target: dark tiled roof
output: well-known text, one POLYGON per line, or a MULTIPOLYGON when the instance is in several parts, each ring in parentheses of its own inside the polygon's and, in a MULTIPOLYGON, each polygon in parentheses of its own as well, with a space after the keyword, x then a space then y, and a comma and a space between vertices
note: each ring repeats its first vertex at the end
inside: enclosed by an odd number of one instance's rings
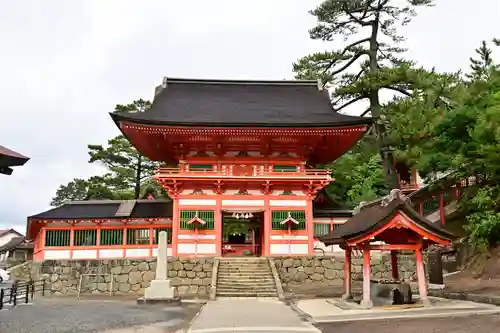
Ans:
POLYGON ((313 217, 351 217, 353 214, 353 210, 346 206, 337 202, 330 197, 324 187, 318 194, 315 199, 313 203, 313 217))
POLYGON ((150 218, 172 217, 172 203, 165 200, 137 200, 130 216, 115 216, 122 202, 118 200, 96 200, 94 201, 78 201, 69 203, 29 217, 29 219, 40 220, 62 220, 66 219, 70 220, 77 219, 95 219, 150 218))
POLYGON ((370 203, 369 206, 363 208, 344 224, 336 228, 334 232, 328 235, 321 237, 320 240, 327 245, 336 244, 341 244, 350 239, 373 232, 381 228, 387 223, 399 212, 403 212, 420 228, 444 240, 452 240, 455 236, 421 216, 412 208, 408 202, 401 198, 401 194, 394 196, 386 205, 383 200, 370 203))
POLYGON ((139 113, 118 114, 112 113, 111 115, 115 122, 130 121, 135 123, 173 125, 189 124, 195 126, 234 126, 273 127, 307 126, 324 127, 359 125, 372 123, 371 119, 340 114, 334 111, 327 91, 318 90, 317 81, 249 81, 185 79, 165 78, 162 86, 157 88, 157 93, 151 108, 145 112, 139 113))
POLYGON ((10 175, 13 170, 9 167, 16 166, 21 166, 25 164, 29 159, 29 158, 21 154, 0 145, 0 173, 10 175))
POLYGON ((13 250, 17 248, 22 249, 32 249, 33 247, 33 243, 29 242, 25 242, 25 238, 26 237, 23 236, 19 237, 14 237, 8 242, 2 246, 0 246, 0 252, 8 251, 13 250))
POLYGON ((15 230, 11 228, 12 229, 0 229, 0 236, 2 236, 9 233, 13 233, 19 236, 23 236, 20 233, 15 230))

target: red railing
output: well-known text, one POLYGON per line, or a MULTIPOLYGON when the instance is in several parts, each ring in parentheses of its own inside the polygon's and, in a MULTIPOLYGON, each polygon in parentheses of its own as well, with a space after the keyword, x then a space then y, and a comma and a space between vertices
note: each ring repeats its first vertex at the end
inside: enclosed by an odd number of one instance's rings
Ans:
POLYGON ((303 171, 272 171, 272 172, 256 170, 255 172, 241 173, 236 174, 229 170, 219 171, 215 171, 211 169, 182 170, 179 168, 159 168, 156 173, 158 177, 190 177, 194 178, 211 177, 227 177, 231 178, 246 177, 260 177, 264 178, 269 177, 281 177, 285 178, 296 177, 317 177, 324 178, 330 175, 331 171, 327 169, 306 169, 303 171))

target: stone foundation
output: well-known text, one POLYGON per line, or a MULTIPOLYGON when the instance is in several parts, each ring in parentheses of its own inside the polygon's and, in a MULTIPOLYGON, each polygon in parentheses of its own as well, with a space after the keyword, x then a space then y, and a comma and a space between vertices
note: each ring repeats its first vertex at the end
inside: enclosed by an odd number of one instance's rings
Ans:
MULTIPOLYGON (((110 288, 115 295, 128 294, 143 296, 145 288, 149 287, 150 282, 154 279, 156 267, 156 258, 136 260, 127 259, 107 260, 48 260, 41 262, 31 262, 15 268, 11 273, 13 278, 19 280, 26 280, 30 278, 34 280, 46 279, 46 292, 50 295, 73 295, 77 292, 81 274, 98 273, 107 275, 90 276, 84 275, 81 291, 82 295, 89 294, 109 294, 110 288), (111 277, 113 273, 113 287, 111 289, 111 277)), ((274 261, 283 286, 291 285, 328 286, 343 286, 344 255, 339 256, 273 257, 274 261)), ((169 257, 168 275, 171 280, 171 284, 177 288, 178 295, 185 298, 208 298, 210 293, 214 258, 188 258, 169 257)), ((372 278, 390 278, 392 274, 389 256, 372 257, 371 264, 372 278)), ((414 256, 401 256, 399 261, 400 277, 407 280, 411 278, 415 271, 415 261, 414 256)), ((362 280, 362 258, 352 258, 352 274, 353 280, 362 280)))
MULTIPOLYGON (((113 260, 48 260, 41 262, 33 262, 11 272, 14 279, 25 280, 30 277, 35 280, 46 279, 46 292, 51 295, 73 295, 77 293, 81 274, 103 274, 93 276, 83 275, 81 294, 109 294, 110 288, 115 295, 126 294, 136 294, 140 296, 144 295, 144 291, 155 277, 156 265, 156 258, 136 260, 123 259, 113 260), (111 289, 111 273, 113 276, 113 284, 111 289)), ((208 298, 211 284, 212 270, 214 258, 185 259, 176 257, 169 257, 168 275, 171 281, 171 285, 177 288, 178 295, 182 297, 208 298)))
MULTIPOLYGON (((309 284, 335 286, 343 286, 344 274, 344 255, 323 257, 318 256, 298 257, 277 257, 273 258, 283 285, 294 284, 309 284)), ((391 260, 389 255, 384 255, 371 258, 371 268, 372 278, 377 279, 388 279, 392 278, 391 260)), ((416 270, 416 264, 414 256, 399 256, 399 275, 401 279, 407 280, 411 279, 416 270)), ((363 258, 352 257, 351 274, 353 281, 362 280, 362 274, 363 258)))

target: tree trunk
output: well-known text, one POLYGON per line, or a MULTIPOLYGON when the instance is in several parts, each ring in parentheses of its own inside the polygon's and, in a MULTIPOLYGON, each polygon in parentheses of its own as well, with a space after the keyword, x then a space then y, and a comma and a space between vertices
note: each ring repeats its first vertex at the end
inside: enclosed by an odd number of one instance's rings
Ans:
MULTIPOLYGON (((384 171, 390 190, 399 188, 397 174, 395 168, 395 164, 393 152, 389 145, 387 143, 385 126, 379 117, 381 116, 381 106, 379 98, 379 89, 377 88, 371 90, 369 95, 370 109, 373 117, 378 118, 375 124, 375 132, 377 137, 377 141, 384 171)), ((372 33, 370 38, 369 59, 369 69, 370 73, 376 73, 378 70, 378 59, 377 61, 378 45, 379 15, 377 14, 372 24, 372 33)))
POLYGON ((139 199, 141 188, 141 183, 142 163, 142 157, 139 153, 137 160, 136 176, 135 185, 134 195, 135 199, 139 199))

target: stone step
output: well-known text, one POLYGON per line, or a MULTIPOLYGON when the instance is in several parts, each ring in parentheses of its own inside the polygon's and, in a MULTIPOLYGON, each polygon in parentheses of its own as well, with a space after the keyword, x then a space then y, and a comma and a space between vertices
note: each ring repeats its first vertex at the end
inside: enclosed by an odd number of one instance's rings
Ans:
POLYGON ((250 271, 257 270, 268 270, 270 269, 269 266, 235 266, 230 265, 226 266, 219 266, 219 270, 246 270, 250 271))
POLYGON ((228 291, 238 291, 257 292, 276 292, 276 288, 273 286, 265 287, 245 286, 218 286, 216 290, 221 292, 228 291))
POLYGON ((246 278, 244 279, 218 278, 216 283, 222 283, 220 282, 227 283, 237 283, 248 284, 267 283, 275 283, 274 278, 253 279, 246 278))
POLYGON ((216 295, 222 297, 277 297, 277 293, 275 292, 243 292, 239 291, 219 292, 218 289, 216 295))
POLYGON ((235 263, 219 264, 219 267, 269 267, 269 264, 266 262, 262 262, 264 263, 235 263))
POLYGON ((247 269, 220 269, 217 271, 227 273, 246 273, 250 274, 259 273, 268 273, 272 272, 268 269, 255 270, 247 269))
POLYGON ((274 288, 275 284, 274 281, 259 281, 255 282, 249 281, 250 282, 232 281, 228 281, 220 280, 216 282, 218 286, 252 286, 256 288, 263 286, 267 287, 268 286, 273 286, 274 288))
POLYGON ((235 271, 219 270, 219 272, 217 272, 217 275, 231 275, 235 276, 242 275, 261 275, 259 276, 266 275, 274 275, 270 272, 272 271, 252 271, 248 272, 244 271, 235 271))
POLYGON ((267 278, 273 278, 272 274, 252 274, 232 273, 221 273, 223 274, 218 274, 217 278, 224 277, 222 278, 237 279, 250 279, 255 280, 267 278))

